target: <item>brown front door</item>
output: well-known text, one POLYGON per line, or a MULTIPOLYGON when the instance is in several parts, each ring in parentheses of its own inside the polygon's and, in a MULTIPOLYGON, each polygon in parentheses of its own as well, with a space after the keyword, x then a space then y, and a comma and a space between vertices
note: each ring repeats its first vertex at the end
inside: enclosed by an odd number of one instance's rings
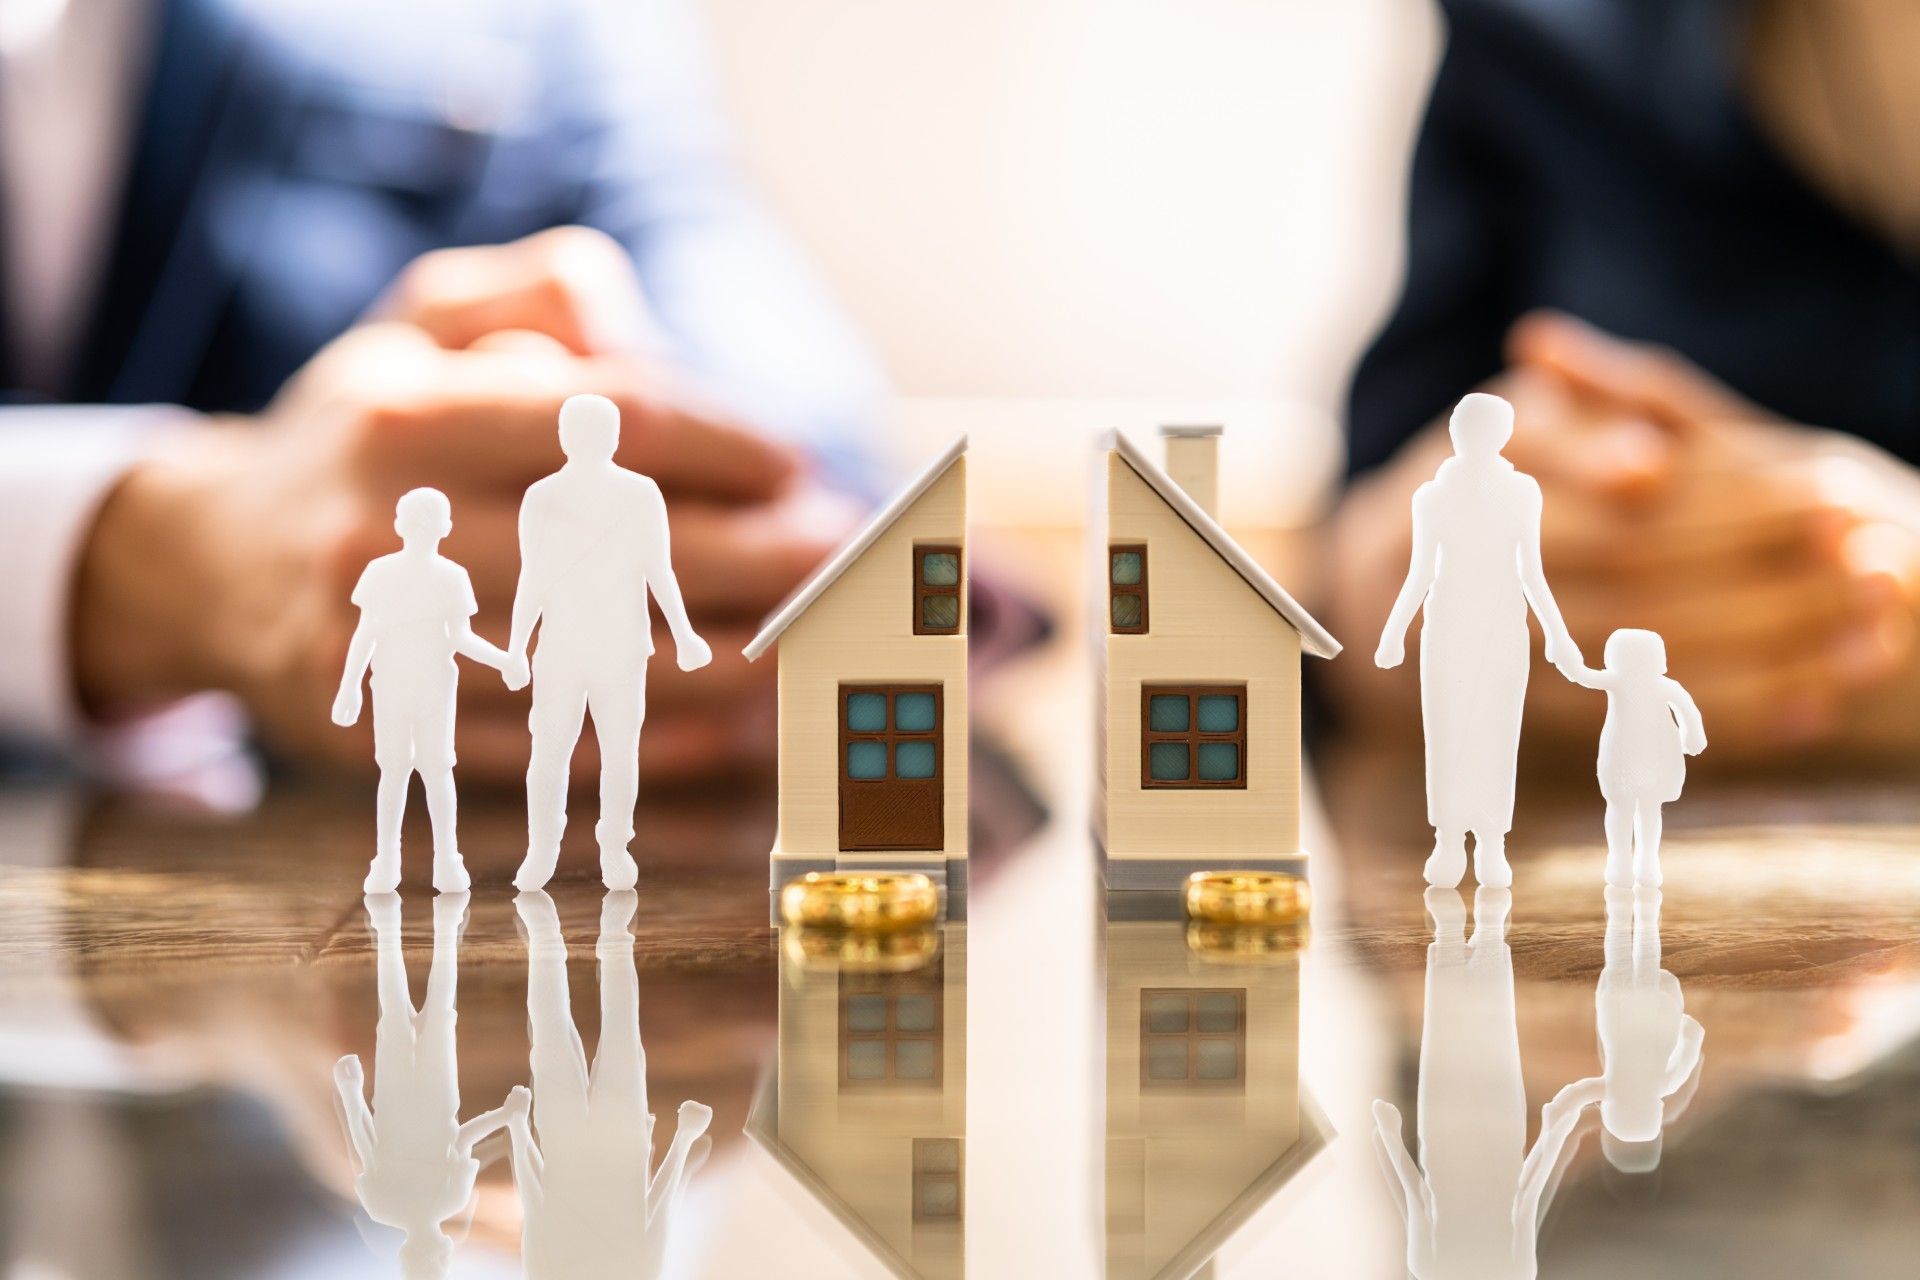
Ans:
POLYGON ((943 764, 944 760, 942 689, 939 685, 874 685, 842 684, 839 691, 839 746, 840 849, 847 851, 939 850, 944 847, 943 764))

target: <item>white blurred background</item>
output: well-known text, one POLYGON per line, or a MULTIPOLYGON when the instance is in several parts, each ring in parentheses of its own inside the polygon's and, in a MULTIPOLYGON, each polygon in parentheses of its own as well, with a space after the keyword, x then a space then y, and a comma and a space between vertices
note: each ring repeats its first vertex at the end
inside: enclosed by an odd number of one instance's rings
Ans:
POLYGON ((1427 0, 705 0, 725 97, 749 168, 873 343, 902 399, 895 431, 905 461, 965 429, 993 482, 974 485, 976 515, 991 523, 1077 523, 1086 439, 1106 427, 1149 431, 1160 421, 1225 421, 1224 506, 1229 523, 1292 524, 1312 512, 1339 466, 1338 405, 1353 362, 1398 282, 1405 160, 1439 42, 1439 23, 1427 0))

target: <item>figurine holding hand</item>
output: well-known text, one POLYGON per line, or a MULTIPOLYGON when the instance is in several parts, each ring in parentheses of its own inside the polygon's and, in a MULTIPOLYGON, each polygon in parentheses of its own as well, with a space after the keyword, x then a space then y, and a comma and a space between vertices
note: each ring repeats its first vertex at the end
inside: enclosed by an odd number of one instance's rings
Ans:
POLYGON ((1608 638, 1604 652, 1605 668, 1595 671, 1574 657, 1556 664, 1571 682, 1608 694, 1608 709, 1599 747, 1598 778, 1607 805, 1605 823, 1608 852, 1605 881, 1609 886, 1658 888, 1662 882, 1659 860, 1663 805, 1681 796, 1685 773, 1684 756, 1699 755, 1708 743, 1698 708, 1683 686, 1666 675, 1666 650, 1661 636, 1648 630, 1618 629, 1608 638))
POLYGON ((440 555, 437 547, 452 528, 450 503, 438 489, 416 488, 399 498, 394 525, 403 542, 402 550, 371 561, 350 596, 361 611, 332 711, 333 722, 344 727, 357 723, 362 711, 362 687, 371 666, 376 760, 381 770, 377 796, 376 853, 363 886, 367 894, 387 893, 398 887, 401 872, 400 831, 411 773, 420 773, 426 797, 434 839, 433 888, 444 893, 466 891, 471 883, 456 840, 456 801, 453 774, 457 682, 456 653, 508 673, 509 655, 472 632, 470 620, 478 607, 466 569, 440 555))

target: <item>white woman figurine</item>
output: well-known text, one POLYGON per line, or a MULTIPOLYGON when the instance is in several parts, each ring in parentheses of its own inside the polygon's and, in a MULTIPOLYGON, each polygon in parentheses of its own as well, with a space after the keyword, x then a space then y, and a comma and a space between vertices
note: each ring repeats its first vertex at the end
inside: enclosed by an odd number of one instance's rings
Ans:
POLYGON ((1512 822, 1515 775, 1530 648, 1526 614, 1529 605, 1545 633, 1547 659, 1556 662, 1580 659, 1544 577, 1539 544, 1542 499, 1539 486, 1500 455, 1513 430, 1513 408, 1498 396, 1476 393, 1462 398, 1449 421, 1454 453, 1412 499, 1413 548, 1409 572, 1387 622, 1374 660, 1385 669, 1404 660, 1405 633, 1425 604, 1420 660, 1429 818, 1437 839, 1424 873, 1430 886, 1454 887, 1466 872, 1466 834, 1473 833, 1476 878, 1483 887, 1505 887, 1512 882, 1503 844, 1512 822))
POLYGON ((377 797, 376 854, 362 888, 370 895, 396 890, 401 876, 400 830, 411 773, 420 774, 431 820, 434 846, 432 885, 437 891, 462 892, 471 884, 456 839, 454 726, 458 675, 453 656, 457 653, 505 672, 509 655, 473 633, 469 620, 478 608, 467 572, 438 553, 439 542, 452 530, 450 506, 444 493, 420 487, 400 497, 394 526, 404 543, 401 551, 374 559, 363 572, 350 598, 361 611, 332 711, 333 722, 344 727, 356 723, 362 711, 362 684, 372 666, 375 754, 380 771, 377 797))
POLYGON ((532 667, 532 751, 528 776, 529 849, 513 883, 522 891, 539 890, 555 872, 565 822, 570 760, 590 708, 600 751, 600 819, 596 829, 603 881, 608 889, 632 889, 638 870, 629 852, 637 790, 638 748, 644 714, 646 669, 652 646, 648 594, 655 594, 675 641, 678 665, 689 672, 710 662, 711 648, 693 631, 671 563, 667 514, 661 493, 654 480, 616 465, 619 409, 604 396, 576 394, 563 404, 558 419, 564 467, 528 488, 519 515, 521 569, 512 613, 510 689, 522 687, 528 676, 526 653, 536 624, 540 632, 532 667))
POLYGON ((1685 773, 1683 755, 1698 755, 1708 745, 1702 720, 1693 699, 1678 682, 1666 676, 1666 654, 1662 638, 1653 631, 1620 628, 1608 638, 1604 651, 1605 668, 1596 672, 1575 659, 1560 663, 1562 673, 1575 683, 1608 693, 1608 709, 1599 746, 1598 778, 1606 806, 1605 826, 1608 849, 1605 877, 1608 886, 1657 888, 1663 883, 1659 863, 1663 805, 1680 797, 1685 773))

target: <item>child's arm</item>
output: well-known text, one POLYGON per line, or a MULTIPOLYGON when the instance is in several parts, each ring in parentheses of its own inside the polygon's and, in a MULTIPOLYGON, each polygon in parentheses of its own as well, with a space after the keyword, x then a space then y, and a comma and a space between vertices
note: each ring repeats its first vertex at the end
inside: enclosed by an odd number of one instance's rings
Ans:
POLYGON ((1707 741, 1702 718, 1694 701, 1685 689, 1676 681, 1668 678, 1666 685, 1669 705, 1676 717, 1681 728, 1683 751, 1688 755, 1698 755, 1706 749, 1707 741))
POLYGON ((363 1071, 357 1055, 348 1054, 337 1062, 334 1071, 334 1080, 346 1137, 360 1172, 370 1167, 374 1144, 372 1116, 365 1100, 363 1071))
POLYGON ((362 687, 374 652, 375 642, 363 612, 351 639, 340 685, 331 713, 334 723, 344 727, 357 723, 362 707, 362 687))
POLYGON ((456 652, 472 660, 501 671, 505 670, 511 659, 508 653, 477 635, 472 629, 469 621, 463 618, 450 626, 451 638, 456 652))
POLYGON ((1569 681, 1589 689, 1602 690, 1607 688, 1606 672, 1588 667, 1578 657, 1555 664, 1561 672, 1569 681))

